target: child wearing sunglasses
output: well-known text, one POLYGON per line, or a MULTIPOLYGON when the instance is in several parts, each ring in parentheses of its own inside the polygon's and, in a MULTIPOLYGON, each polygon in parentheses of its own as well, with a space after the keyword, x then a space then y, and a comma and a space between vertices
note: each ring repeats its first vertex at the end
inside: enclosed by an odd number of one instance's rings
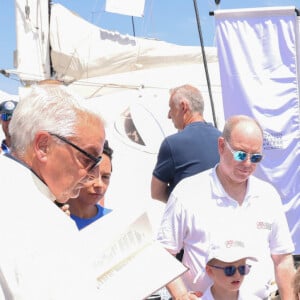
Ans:
MULTIPOLYGON (((251 255, 246 247, 244 242, 240 240, 228 239, 219 244, 211 244, 209 254, 207 261, 206 268, 206 272, 213 282, 210 288, 208 288, 200 299, 203 300, 250 300, 261 299, 255 295, 248 294, 240 288, 246 275, 251 271, 251 265, 248 260, 257 261, 257 259, 251 255)), ((197 281, 197 276, 195 281, 197 281)))

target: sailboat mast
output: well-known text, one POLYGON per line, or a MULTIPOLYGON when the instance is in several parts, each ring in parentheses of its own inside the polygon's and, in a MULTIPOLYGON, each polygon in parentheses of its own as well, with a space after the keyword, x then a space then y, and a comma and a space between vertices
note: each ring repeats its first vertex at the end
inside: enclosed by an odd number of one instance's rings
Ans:
POLYGON ((201 27, 199 14, 198 11, 197 0, 193 0, 197 23, 198 32, 201 46, 203 61, 204 66, 205 70, 205 74, 207 82, 208 89, 210 100, 212 112, 213 119, 215 127, 217 127, 217 122, 216 117, 213 100, 211 88, 210 78, 209 75, 207 63, 206 56, 205 52, 203 39, 201 27))
MULTIPOLYGON (((50 74, 50 78, 52 78, 53 77, 55 72, 53 66, 51 56, 51 51, 50 36, 49 37, 49 60, 50 74)), ((49 35, 50 33, 50 22, 51 14, 52 0, 48 0, 48 14, 49 30, 49 35)))

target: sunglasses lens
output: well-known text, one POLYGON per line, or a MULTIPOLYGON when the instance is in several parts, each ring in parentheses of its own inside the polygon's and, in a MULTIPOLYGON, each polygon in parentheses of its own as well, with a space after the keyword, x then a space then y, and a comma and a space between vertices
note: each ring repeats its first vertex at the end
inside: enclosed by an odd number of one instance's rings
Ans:
POLYGON ((7 113, 2 113, 1 115, 1 119, 4 121, 9 121, 11 119, 12 115, 7 113))
POLYGON ((241 275, 245 275, 249 273, 250 269, 250 266, 248 265, 241 265, 243 266, 239 266, 238 269, 238 270, 241 275))
POLYGON ((257 163, 261 161, 262 159, 262 155, 260 154, 254 154, 252 155, 251 156, 251 162, 253 163, 257 163))
POLYGON ((246 273, 246 266, 240 266, 239 265, 238 270, 241 275, 245 275, 246 273))
POLYGON ((236 267, 234 266, 228 266, 224 268, 224 272, 226 276, 232 276, 234 275, 236 271, 236 267))
POLYGON ((244 161, 247 157, 247 153, 243 151, 236 151, 234 154, 234 159, 237 161, 244 161))

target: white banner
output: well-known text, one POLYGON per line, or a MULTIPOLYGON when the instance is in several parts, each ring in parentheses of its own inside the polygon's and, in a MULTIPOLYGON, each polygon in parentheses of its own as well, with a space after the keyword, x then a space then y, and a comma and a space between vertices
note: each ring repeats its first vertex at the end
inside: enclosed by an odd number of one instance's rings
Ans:
POLYGON ((297 65, 299 69, 299 24, 295 11, 295 7, 267 7, 269 8, 234 10, 221 10, 215 11, 217 38, 217 44, 220 68, 223 101, 225 118, 237 114, 244 114, 252 116, 259 121, 264 130, 264 158, 257 169, 256 175, 270 182, 276 187, 282 198, 290 228, 296 247, 295 254, 300 254, 300 132, 299 95, 299 75, 297 75, 297 65))
POLYGON ((144 16, 144 12, 145 0, 106 0, 106 2, 105 11, 115 13, 127 15, 132 16, 142 17, 144 16))

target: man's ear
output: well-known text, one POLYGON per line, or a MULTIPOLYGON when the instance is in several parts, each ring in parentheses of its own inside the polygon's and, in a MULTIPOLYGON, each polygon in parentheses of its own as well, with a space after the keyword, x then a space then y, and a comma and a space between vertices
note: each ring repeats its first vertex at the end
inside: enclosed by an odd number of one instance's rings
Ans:
POLYGON ((34 142, 34 150, 36 155, 40 160, 44 160, 47 158, 47 154, 49 150, 50 140, 50 135, 46 132, 37 132, 34 139, 33 144, 34 142))
POLYGON ((183 100, 181 100, 180 103, 181 108, 184 113, 186 113, 189 109, 189 105, 187 101, 183 100))
POLYGON ((225 146, 225 141, 224 137, 220 136, 218 139, 218 149, 220 154, 224 152, 225 146))
POLYGON ((205 269, 208 276, 212 277, 212 271, 210 266, 208 265, 207 264, 205 269))

